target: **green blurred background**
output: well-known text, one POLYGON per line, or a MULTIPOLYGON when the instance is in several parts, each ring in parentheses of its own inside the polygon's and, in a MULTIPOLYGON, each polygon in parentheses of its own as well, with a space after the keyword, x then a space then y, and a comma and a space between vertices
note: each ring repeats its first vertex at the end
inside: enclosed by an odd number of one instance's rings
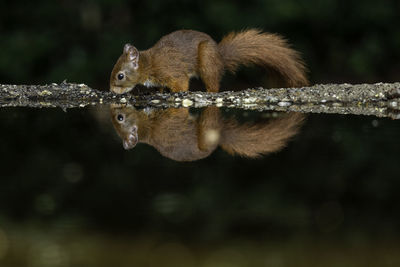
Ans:
MULTIPOLYGON (((321 240, 327 244, 338 242, 338 247, 357 247, 361 244, 389 253, 384 247, 391 243, 398 249, 400 222, 399 136, 400 124, 394 121, 369 117, 311 115, 300 135, 283 151, 260 159, 252 160, 229 156, 219 149, 207 159, 191 163, 178 163, 162 157, 151 147, 140 145, 132 151, 123 151, 121 142, 112 131, 106 111, 79 109, 64 111, 54 109, 40 110, 21 108, 1 109, 0 158, 0 253, 2 239, 13 240, 12 233, 31 233, 31 229, 49 229, 40 235, 80 230, 87 237, 94 233, 110 234, 113 238, 142 235, 148 237, 161 236, 167 240, 208 245, 229 240, 240 242, 285 242, 289 240, 321 240)), ((0 0, 0 84, 42 84, 67 80, 107 91, 110 72, 125 43, 129 42, 141 49, 147 49, 162 36, 177 29, 193 29, 206 32, 218 41, 227 32, 255 27, 286 36, 294 48, 301 52, 309 68, 310 83, 373 82, 393 82, 399 80, 400 68, 400 1, 345 0, 268 0, 225 1, 213 0, 191 1, 187 0, 175 1, 162 0, 140 1, 105 0, 99 1, 15 1, 0 0)), ((241 70, 235 78, 228 76, 226 86, 238 84, 244 87, 266 80, 256 71, 241 70)), ((324 247, 316 246, 309 253, 310 258, 324 247)), ((302 246, 281 247, 292 252, 302 246)), ((10 260, 11 254, 0 254, 0 259, 10 260)))
POLYGON ((1 58, 0 65, 0 78, 2 82, 23 83, 37 83, 61 81, 67 78, 72 81, 81 81, 96 87, 107 89, 109 74, 125 43, 130 42, 134 44, 140 49, 148 48, 163 35, 178 29, 194 29, 208 33, 218 41, 230 31, 255 27, 286 36, 296 48, 302 52, 311 70, 311 81, 316 82, 367 82, 396 80, 400 66, 399 60, 400 32, 398 25, 400 3, 396 1, 348 0, 344 1, 322 0, 292 0, 202 1, 156 1, 123 1, 119 0, 85 1, 13 1, 1 0, 0 5, 1 58))

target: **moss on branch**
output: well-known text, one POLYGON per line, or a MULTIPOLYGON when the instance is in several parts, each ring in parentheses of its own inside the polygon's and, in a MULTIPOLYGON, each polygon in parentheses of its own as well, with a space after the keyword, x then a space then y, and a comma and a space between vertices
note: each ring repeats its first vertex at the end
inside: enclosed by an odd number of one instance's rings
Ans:
POLYGON ((307 113, 326 113, 372 115, 383 117, 399 118, 400 100, 400 83, 355 84, 321 84, 299 88, 283 88, 271 89, 257 88, 240 91, 226 91, 218 93, 196 92, 164 93, 158 93, 135 95, 131 94, 119 95, 90 88, 84 84, 80 84, 63 82, 59 84, 54 83, 47 85, 0 85, 0 107, 7 107, 25 106, 30 107, 59 107, 64 109, 97 105, 120 104, 128 104, 141 107, 148 106, 164 108, 171 107, 203 107, 213 105, 224 107, 259 110, 292 111, 307 113))

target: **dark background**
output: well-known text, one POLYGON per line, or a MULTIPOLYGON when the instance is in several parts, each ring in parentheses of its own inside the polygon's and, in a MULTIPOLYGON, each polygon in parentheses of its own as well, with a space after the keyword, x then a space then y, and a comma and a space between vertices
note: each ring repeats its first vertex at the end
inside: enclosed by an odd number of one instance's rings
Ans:
MULTIPOLYGON (((311 115, 301 133, 284 151, 255 160, 232 157, 219 149, 207 159, 191 163, 178 163, 162 157, 151 147, 140 145, 132 151, 124 151, 119 140, 109 127, 107 115, 103 124, 99 111, 83 109, 63 111, 54 109, 38 110, 23 108, 1 109, 0 182, 0 219, 22 225, 37 222, 50 226, 67 221, 83 228, 116 233, 158 232, 172 234, 189 240, 221 240, 225 238, 243 237, 263 240, 301 235, 336 238, 342 236, 349 238, 362 236, 373 239, 397 239, 400 227, 399 210, 399 122, 367 117, 322 115, 311 115)), ((107 91, 110 72, 125 43, 129 42, 141 49, 147 49, 163 35, 178 29, 193 29, 206 32, 218 41, 225 34, 231 31, 255 27, 283 35, 301 52, 309 68, 310 83, 330 83, 393 82, 399 80, 400 54, 399 1, 346 0, 334 1, 299 0, 193 1, 130 1, 113 0, 91 1, 12 1, 0 0, 0 84, 42 84, 66 80, 87 84, 91 87, 107 91)), ((228 85, 233 82, 244 85, 266 79, 244 69, 236 78, 228 77, 228 85)))

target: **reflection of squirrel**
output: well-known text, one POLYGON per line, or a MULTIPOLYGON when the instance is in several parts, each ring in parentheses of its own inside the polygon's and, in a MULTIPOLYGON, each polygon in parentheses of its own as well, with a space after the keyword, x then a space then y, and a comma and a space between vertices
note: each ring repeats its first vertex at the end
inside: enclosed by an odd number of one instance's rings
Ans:
POLYGON ((152 48, 140 52, 132 45, 126 44, 121 55, 113 68, 110 79, 110 90, 116 93, 125 93, 131 91, 136 84, 142 84, 148 87, 154 86, 167 87, 173 92, 188 91, 190 77, 200 77, 204 83, 207 91, 212 92, 219 92, 219 86, 224 70, 235 71, 239 64, 247 65, 254 64, 266 67, 278 73, 286 83, 285 86, 290 87, 306 86, 308 82, 305 73, 305 68, 299 54, 294 50, 290 48, 286 41, 276 34, 265 33, 253 29, 227 35, 218 45, 208 34, 190 30, 182 30, 171 33, 161 38, 152 48))
POLYGON ((179 161, 192 161, 207 157, 220 145, 225 150, 231 154, 235 154, 246 157, 255 157, 280 150, 298 131, 303 121, 304 115, 297 113, 286 114, 279 118, 252 123, 239 123, 234 118, 226 119, 222 117, 217 107, 206 107, 198 117, 192 116, 187 108, 172 108, 164 110, 137 110, 133 107, 111 106, 112 122, 118 134, 121 138, 125 149, 131 149, 139 142, 146 143, 154 147, 163 155, 171 159, 179 161))

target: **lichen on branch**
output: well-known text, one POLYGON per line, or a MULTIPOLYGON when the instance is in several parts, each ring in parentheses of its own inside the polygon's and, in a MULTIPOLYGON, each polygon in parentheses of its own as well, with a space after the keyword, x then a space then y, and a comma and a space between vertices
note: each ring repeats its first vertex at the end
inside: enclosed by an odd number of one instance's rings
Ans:
POLYGON ((54 83, 46 85, 0 85, 0 107, 59 107, 63 109, 98 105, 119 104, 124 104, 143 107, 147 106, 164 108, 173 107, 202 107, 214 105, 221 107, 260 110, 291 111, 307 113, 326 113, 372 115, 383 117, 400 118, 400 83, 353 84, 319 84, 307 87, 297 88, 279 88, 273 89, 257 88, 240 91, 225 91, 217 93, 197 92, 162 93, 157 92, 137 95, 131 94, 117 95, 110 92, 100 91, 83 84, 63 82, 59 84, 54 83))

